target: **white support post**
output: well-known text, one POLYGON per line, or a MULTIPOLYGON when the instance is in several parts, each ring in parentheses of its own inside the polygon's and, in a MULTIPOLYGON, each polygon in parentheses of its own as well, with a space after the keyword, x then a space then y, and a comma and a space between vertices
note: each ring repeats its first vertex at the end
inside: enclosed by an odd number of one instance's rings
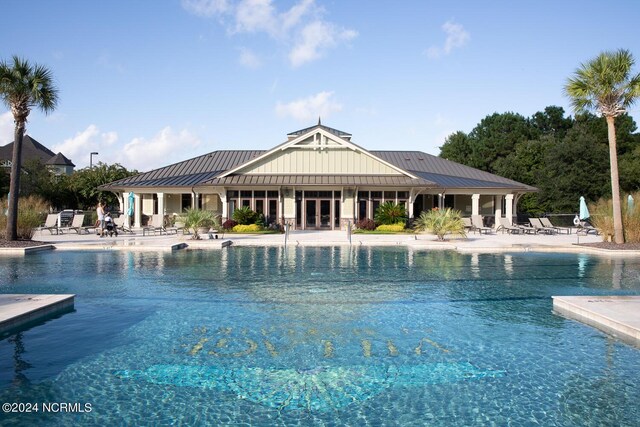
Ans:
POLYGON ((142 210, 141 195, 135 192, 134 197, 134 227, 139 228, 143 225, 141 225, 142 219, 142 210))
POLYGON ((494 224, 494 229, 496 229, 500 226, 500 222, 499 220, 502 216, 502 196, 498 195, 497 195, 495 196, 494 197, 494 209, 495 207, 494 215, 495 219, 494 224))
POLYGON ((164 193, 157 193, 158 205, 158 214, 162 216, 164 219, 165 211, 165 205, 164 201, 165 201, 164 193))
POLYGON ((480 210, 479 209, 479 204, 480 194, 472 194, 472 215, 479 215, 480 210))
POLYGON ((507 194, 505 197, 505 203, 506 207, 505 211, 505 215, 509 223, 513 225, 513 207, 514 195, 512 194, 507 194))

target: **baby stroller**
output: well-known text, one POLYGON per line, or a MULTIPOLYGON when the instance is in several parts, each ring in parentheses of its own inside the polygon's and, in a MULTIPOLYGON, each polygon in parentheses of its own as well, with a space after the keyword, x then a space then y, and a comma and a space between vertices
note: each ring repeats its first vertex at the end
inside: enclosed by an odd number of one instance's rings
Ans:
POLYGON ((108 211, 105 215, 104 219, 105 223, 105 228, 104 233, 112 237, 115 235, 116 238, 118 235, 117 227, 114 222, 109 212, 108 211))

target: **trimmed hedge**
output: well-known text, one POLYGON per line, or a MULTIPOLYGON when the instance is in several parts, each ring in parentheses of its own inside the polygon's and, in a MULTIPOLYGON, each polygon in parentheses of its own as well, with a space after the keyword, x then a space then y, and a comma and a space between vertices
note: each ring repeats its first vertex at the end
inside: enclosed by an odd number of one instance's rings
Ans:
POLYGON ((242 225, 241 224, 234 226, 232 229, 233 232, 244 233, 248 233, 261 231, 262 227, 256 224, 242 225))
POLYGON ((405 230, 405 226, 404 223, 397 223, 395 224, 390 224, 382 225, 378 226, 375 230, 377 231, 390 232, 401 232, 405 230))

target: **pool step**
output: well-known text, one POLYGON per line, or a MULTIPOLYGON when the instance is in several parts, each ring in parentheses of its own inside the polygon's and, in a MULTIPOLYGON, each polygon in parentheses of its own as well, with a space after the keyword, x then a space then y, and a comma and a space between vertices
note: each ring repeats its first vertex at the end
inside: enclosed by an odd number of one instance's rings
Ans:
POLYGON ((19 327, 31 322, 37 321, 45 317, 73 307, 75 294, 2 294, 0 297, 0 334, 19 327))

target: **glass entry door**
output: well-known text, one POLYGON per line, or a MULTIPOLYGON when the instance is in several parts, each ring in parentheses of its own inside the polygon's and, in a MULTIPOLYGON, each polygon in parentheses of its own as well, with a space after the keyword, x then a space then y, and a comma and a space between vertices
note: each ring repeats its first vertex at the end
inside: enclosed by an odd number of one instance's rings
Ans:
POLYGON ((332 229, 331 212, 331 200, 323 199, 305 199, 305 229, 332 229))
POLYGON ((306 229, 313 229, 317 228, 318 219, 317 210, 317 200, 313 199, 307 199, 305 202, 305 211, 306 215, 305 226, 306 229))

